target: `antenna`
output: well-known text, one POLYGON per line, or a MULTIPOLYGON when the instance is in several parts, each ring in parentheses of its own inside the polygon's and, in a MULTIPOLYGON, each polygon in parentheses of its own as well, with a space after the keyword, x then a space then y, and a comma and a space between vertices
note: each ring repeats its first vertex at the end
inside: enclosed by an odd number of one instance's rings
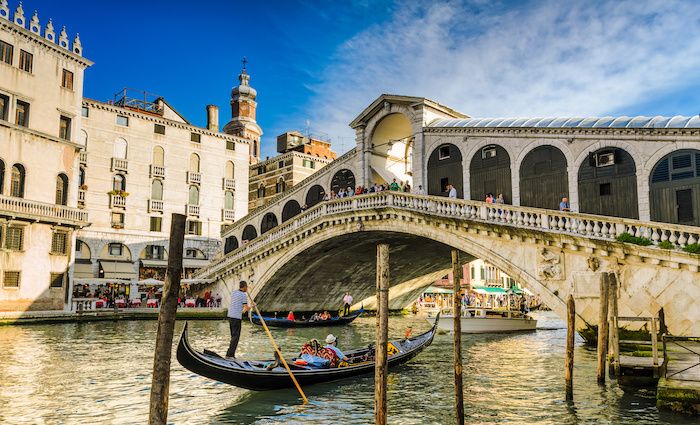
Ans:
POLYGON ((305 119, 306 135, 309 138, 311 138, 310 129, 310 120, 307 119, 306 121, 305 119))

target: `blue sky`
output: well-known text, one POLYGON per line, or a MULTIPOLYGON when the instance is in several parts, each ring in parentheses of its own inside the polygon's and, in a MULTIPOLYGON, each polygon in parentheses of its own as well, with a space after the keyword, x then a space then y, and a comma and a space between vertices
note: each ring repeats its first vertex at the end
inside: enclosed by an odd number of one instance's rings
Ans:
MULTIPOLYGON (((425 1, 194 1, 24 0, 25 13, 31 15, 37 8, 42 25, 51 17, 56 27, 66 26, 70 37, 79 31, 86 56, 96 63, 86 73, 85 96, 108 101, 122 86, 143 89, 162 95, 194 124, 205 125, 205 104, 219 104, 222 127, 230 116, 229 94, 241 67, 240 59, 246 55, 252 86, 258 90, 258 121, 264 130, 262 156, 274 155, 275 136, 289 129, 305 130, 308 121, 312 132, 328 134, 339 153, 351 148, 355 137, 347 125, 366 105, 383 92, 428 97, 475 117, 520 116, 659 115, 693 115, 700 112, 700 1, 521 1, 513 2, 474 0, 429 2, 425 1)), ((18 3, 10 0, 11 10, 18 3)))

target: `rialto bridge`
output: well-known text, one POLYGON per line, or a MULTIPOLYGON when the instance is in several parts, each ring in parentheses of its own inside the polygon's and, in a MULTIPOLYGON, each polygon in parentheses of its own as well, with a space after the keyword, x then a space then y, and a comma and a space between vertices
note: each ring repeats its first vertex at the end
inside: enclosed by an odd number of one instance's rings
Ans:
POLYGON ((575 294, 580 324, 597 322, 599 275, 606 270, 619 274, 621 315, 653 315, 663 306, 671 332, 678 334, 700 333, 700 309, 694 308, 700 300, 700 256, 679 249, 700 241, 700 123, 699 117, 473 119, 424 98, 382 95, 350 124, 356 130, 357 146, 332 163, 232 225, 223 234, 225 255, 200 272, 198 277, 214 279, 220 293, 228 293, 240 279, 252 283, 252 293, 265 310, 338 308, 343 291, 350 290, 357 300, 373 296, 374 287, 375 243, 388 242, 391 246, 391 307, 400 309, 433 281, 448 272, 451 248, 459 248, 466 256, 486 259, 537 294, 554 310, 563 315, 565 297, 575 294), (393 181, 409 181, 415 193, 421 185, 427 196, 387 192, 321 202, 325 194, 346 187, 393 181), (625 232, 651 239, 651 247, 617 242, 615 237, 625 232), (482 202, 487 193, 502 194, 506 204, 493 205, 482 202), (459 199, 444 198, 447 183, 456 186, 459 199), (571 212, 556 211, 563 197, 570 199, 571 212))

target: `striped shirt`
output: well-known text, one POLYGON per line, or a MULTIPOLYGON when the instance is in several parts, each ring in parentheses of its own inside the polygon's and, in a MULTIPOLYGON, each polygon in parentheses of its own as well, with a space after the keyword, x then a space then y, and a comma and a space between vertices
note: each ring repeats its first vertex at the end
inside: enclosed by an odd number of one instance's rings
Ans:
POLYGON ((247 296, 245 292, 238 290, 232 291, 231 299, 228 311, 228 318, 242 319, 243 306, 247 304, 247 296))

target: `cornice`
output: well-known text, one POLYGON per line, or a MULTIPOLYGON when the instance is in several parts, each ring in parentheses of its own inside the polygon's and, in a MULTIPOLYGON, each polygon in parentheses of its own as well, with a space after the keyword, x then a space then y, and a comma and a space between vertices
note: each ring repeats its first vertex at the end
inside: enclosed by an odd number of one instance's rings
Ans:
POLYGON ((5 19, 0 19, 0 26, 16 34, 23 36, 28 40, 54 52, 66 58, 74 61, 86 68, 94 64, 95 63, 66 49, 61 47, 50 41, 26 29, 19 26, 13 22, 5 19))

